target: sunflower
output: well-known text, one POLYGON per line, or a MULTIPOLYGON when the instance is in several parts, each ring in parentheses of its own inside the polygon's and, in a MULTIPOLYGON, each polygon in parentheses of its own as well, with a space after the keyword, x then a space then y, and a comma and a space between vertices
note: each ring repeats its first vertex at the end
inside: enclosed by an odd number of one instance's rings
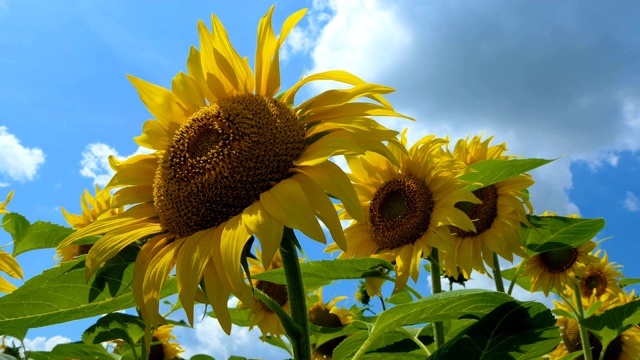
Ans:
MULTIPOLYGON (((347 298, 346 296, 340 296, 333 299, 330 303, 326 304, 323 302, 321 288, 318 292, 319 300, 309 308, 308 313, 309 322, 317 326, 332 328, 338 328, 350 324, 353 320, 354 314, 346 309, 337 307, 336 303, 347 298)), ((347 336, 341 336, 323 343, 318 347, 314 347, 312 355, 312 359, 316 360, 325 359, 332 359, 332 355, 334 350, 347 336)))
POLYGON ((581 277, 585 276, 585 268, 596 262, 597 258, 589 254, 596 246, 595 242, 590 241, 575 248, 569 247, 543 252, 530 257, 526 261, 523 276, 531 276, 531 284, 530 291, 535 291, 541 288, 546 297, 553 288, 561 292, 567 286, 571 287, 576 280, 576 276, 581 277))
MULTIPOLYGON (((632 360, 637 359, 640 352, 640 329, 635 326, 630 328, 617 337, 608 345, 604 355, 604 360, 632 360)), ((582 346, 579 328, 577 320, 559 315, 555 324, 561 329, 562 341, 555 350, 548 354, 551 360, 560 359, 573 352, 582 350, 582 346)), ((612 297, 608 300, 602 302, 596 313, 601 313, 608 309, 625 304, 633 300, 634 295, 621 292, 618 296, 612 297)), ((592 348, 592 353, 593 359, 599 359, 602 349, 602 345, 598 339, 589 332, 589 341, 592 348)), ((593 297, 590 299, 583 299, 583 307, 585 310, 590 308, 597 299, 593 297)), ((573 310, 566 304, 555 301, 556 308, 569 312, 573 310)))
MULTIPOLYGON (((609 262, 607 253, 603 251, 603 257, 600 258, 601 249, 592 254, 595 257, 594 262, 589 264, 584 268, 584 272, 579 281, 581 296, 587 298, 593 296, 598 300, 606 300, 611 296, 616 297, 622 293, 622 289, 618 283, 619 279, 623 277, 622 273, 618 269, 623 266, 609 262)), ((573 289, 568 288, 569 293, 573 294, 573 289)))
MULTIPOLYGON (((254 308, 250 310, 251 314, 251 328, 256 325, 261 331, 264 339, 269 335, 278 337, 285 334, 284 328, 277 315, 268 307, 260 301, 256 301, 254 308)), ((288 313, 290 313, 290 309, 287 289, 286 285, 276 284, 271 282, 253 279, 252 282, 254 287, 262 291, 282 307, 288 313)), ((277 251, 269 266, 263 266, 262 253, 256 249, 257 259, 248 258, 249 264, 249 271, 251 275, 257 274, 283 267, 281 256, 279 251, 277 251)), ((244 304, 239 304, 239 308, 244 308, 244 304)))
POLYGON ((200 50, 192 46, 187 61, 187 73, 177 73, 169 90, 129 75, 141 99, 155 119, 144 122, 142 135, 135 138, 137 144, 155 151, 151 154, 137 155, 123 161, 110 157, 110 164, 116 172, 107 188, 118 188, 113 206, 131 206, 123 214, 96 221, 65 239, 59 247, 69 246, 82 237, 104 234, 87 255, 87 279, 106 261, 128 245, 140 239, 147 241, 140 251, 134 269, 133 294, 144 318, 149 325, 158 323, 159 292, 175 266, 180 299, 189 321, 193 325, 193 306, 197 288, 202 282, 207 298, 224 330, 230 333, 231 321, 227 306, 228 297, 233 292, 246 306, 253 306, 253 299, 240 265, 245 244, 254 233, 260 241, 265 264, 270 264, 279 245, 285 227, 297 229, 314 240, 325 242, 325 236, 316 216, 325 223, 335 241, 344 247, 346 242, 339 220, 327 192, 342 200, 355 218, 363 219, 352 184, 340 168, 328 160, 331 156, 375 151, 392 156, 381 141, 393 140, 398 133, 380 125, 368 116, 400 116, 382 96, 394 89, 367 83, 344 71, 332 71, 315 74, 302 79, 285 92, 277 96, 280 86, 279 49, 294 25, 303 17, 306 9, 289 16, 276 38, 271 23, 273 6, 259 23, 254 75, 247 61, 235 52, 220 21, 213 15, 211 33, 203 22, 199 22, 200 50), (294 107, 294 97, 302 86, 315 80, 332 80, 354 85, 347 89, 326 91, 294 107), (351 102, 366 97, 370 102, 351 102))
MULTIPOLYGON (((3 272, 9 276, 18 279, 23 279, 23 273, 21 268, 16 260, 8 253, 0 249, 0 272, 3 272)), ((5 279, 0 275, 0 293, 9 293, 16 289, 16 286, 12 284, 5 279)), ((5 202, 0 202, 0 214, 4 214, 8 213, 5 208, 7 204, 11 201, 13 194, 13 189, 8 195, 5 202)))
MULTIPOLYGON (((82 214, 69 214, 64 208, 60 208, 68 224, 77 230, 87 226, 99 219, 105 219, 120 214, 124 211, 124 207, 113 207, 114 199, 108 189, 101 189, 96 184, 95 193, 93 197, 86 188, 81 197, 81 204, 82 214)), ((91 244, 82 244, 80 245, 72 245, 57 249, 56 259, 61 258, 61 263, 73 260, 79 256, 87 254, 92 246, 91 244)))
MULTIPOLYGON (((476 190, 472 193, 481 200, 481 204, 460 203, 456 205, 470 217, 476 227, 476 231, 468 231, 453 227, 453 247, 456 252, 459 267, 465 278, 469 279, 473 269, 484 274, 486 271, 484 263, 488 264, 490 268, 494 268, 493 252, 510 261, 513 262, 513 254, 523 257, 527 256, 520 240, 521 236, 521 223, 527 223, 527 210, 532 213, 532 206, 524 193, 534 182, 529 174, 522 174, 476 190)), ((459 140, 456 144, 452 155, 465 167, 483 160, 495 159, 506 160, 514 157, 503 154, 507 151, 506 143, 490 146, 493 136, 483 141, 481 136, 475 136, 471 139, 459 140)))
POLYGON ((168 360, 181 359, 178 355, 184 351, 177 342, 173 342, 170 340, 176 340, 176 336, 171 333, 174 325, 162 325, 153 331, 153 342, 158 343, 151 346, 149 354, 149 360, 159 359, 160 360, 168 360))
MULTIPOLYGON (((346 156, 351 172, 350 177, 353 182, 366 218, 364 222, 356 218, 345 231, 349 249, 340 254, 339 258, 364 257, 381 258, 395 263, 396 278, 395 291, 399 291, 407 282, 410 274, 415 283, 419 275, 420 259, 429 255, 434 246, 445 253, 441 258, 445 269, 455 268, 455 259, 451 243, 450 225, 469 231, 476 229, 464 212, 453 206, 459 202, 480 203, 472 193, 462 189, 463 183, 456 180, 456 162, 441 149, 448 141, 430 135, 423 138, 407 150, 406 129, 401 136, 401 145, 389 144, 389 148, 399 160, 398 167, 379 154, 369 153, 363 156, 346 156)), ((332 244, 325 251, 339 251, 339 244, 332 244)), ((375 287, 367 288, 370 296, 375 295, 375 287)), ((341 216, 345 219, 351 218, 342 211, 341 216)))

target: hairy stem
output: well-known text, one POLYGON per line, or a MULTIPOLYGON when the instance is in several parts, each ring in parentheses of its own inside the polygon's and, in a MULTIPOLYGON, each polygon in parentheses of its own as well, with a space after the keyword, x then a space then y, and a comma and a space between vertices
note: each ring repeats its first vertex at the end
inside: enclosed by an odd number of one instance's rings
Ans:
POLYGON ((578 283, 574 283, 574 288, 576 303, 578 313, 579 323, 579 327, 582 344, 582 347, 585 360, 592 360, 592 352, 587 329, 583 326, 581 322, 584 318, 584 311, 582 303, 581 295, 580 290, 578 283))
POLYGON ((295 360, 311 360, 310 335, 305 291, 296 247, 297 241, 296 237, 292 229, 285 227, 283 237, 280 245, 280 249, 287 285, 288 296, 291 312, 291 316, 299 331, 297 334, 288 334, 292 343, 295 360))
MULTIPOLYGON (((439 264, 439 256, 437 248, 433 248, 430 257, 431 268, 432 286, 432 294, 437 294, 442 292, 441 285, 441 272, 439 264)), ((433 322, 436 347, 441 348, 444 344, 444 330, 442 322, 433 322)))
POLYGON ((505 293, 505 291, 502 277, 497 254, 494 251, 493 256, 493 260, 494 264, 493 273, 497 291, 505 293))

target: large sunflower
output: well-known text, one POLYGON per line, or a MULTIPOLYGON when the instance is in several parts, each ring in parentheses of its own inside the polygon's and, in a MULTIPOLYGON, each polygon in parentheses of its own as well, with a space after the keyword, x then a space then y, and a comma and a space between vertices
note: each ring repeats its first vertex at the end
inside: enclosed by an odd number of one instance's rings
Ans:
MULTIPOLYGON (((637 360, 640 353, 640 330, 636 325, 627 330, 610 342, 605 351, 604 360, 637 360)), ((565 356, 573 352, 582 350, 582 345, 580 335, 579 326, 577 320, 563 316, 557 316, 556 326, 561 329, 562 341, 555 350, 548 354, 551 360, 561 359, 565 356)), ((596 311, 597 314, 601 313, 608 309, 625 304, 633 300, 635 295, 622 292, 617 296, 613 297, 603 302, 596 311)), ((600 342, 593 334, 589 333, 589 340, 592 350, 592 355, 593 359, 599 359, 603 347, 600 342)), ((582 299, 584 311, 588 309, 598 300, 592 296, 591 299, 582 299)), ((571 308, 567 304, 554 301, 557 309, 561 309, 567 312, 572 312, 571 308)))
MULTIPOLYGON (((521 242, 521 223, 527 223, 527 210, 532 213, 532 207, 523 192, 534 183, 530 175, 524 174, 472 191, 483 202, 477 205, 461 203, 457 205, 470 217, 476 227, 476 231, 466 231, 462 229, 453 228, 453 246, 456 253, 459 268, 465 278, 469 279, 473 269, 481 273, 487 272, 484 263, 488 264, 490 268, 494 268, 493 252, 512 262, 514 253, 521 257, 527 257, 521 242)), ((493 136, 483 141, 481 136, 475 136, 471 139, 459 140, 454 147, 453 156, 466 166, 488 159, 509 159, 514 157, 503 154, 507 151, 505 143, 489 146, 493 136)))
MULTIPOLYGON (((622 273, 618 269, 622 266, 608 261, 608 256, 606 252, 602 252, 604 257, 600 258, 601 249, 592 254, 595 258, 593 262, 585 266, 583 273, 579 280, 581 296, 587 298, 594 297, 598 300, 602 301, 607 300, 610 296, 616 297, 622 293, 622 289, 618 283, 619 279, 623 277, 622 273)), ((569 292, 573 293, 572 289, 568 288, 569 292)))
MULTIPOLYGON (((94 197, 86 188, 81 197, 81 206, 82 214, 70 214, 63 207, 61 210, 68 224, 77 230, 83 228, 100 219, 105 219, 119 214, 124 212, 124 207, 113 207, 113 197, 108 189, 101 189, 96 185, 94 197)), ((71 245, 57 249, 56 259, 61 258, 60 262, 65 262, 73 260, 79 256, 87 254, 92 246, 91 244, 83 244, 79 245, 71 245)))
MULTIPOLYGON (((469 231, 476 229, 465 213, 453 206, 459 202, 480 203, 472 193, 462 189, 463 183, 456 180, 456 162, 441 149, 448 141, 428 135, 406 150, 393 143, 388 145, 399 160, 399 166, 394 165, 387 158, 375 153, 368 153, 363 156, 346 156, 351 172, 350 177, 353 182, 366 218, 364 222, 356 218, 345 231, 349 248, 338 257, 342 258, 378 257, 394 263, 397 276, 395 290, 400 290, 407 282, 410 275, 415 282, 418 278, 421 258, 429 255, 434 246, 444 252, 442 258, 445 271, 455 271, 455 255, 451 246, 450 225, 469 231)), ((339 251, 339 244, 331 244, 326 251, 339 251)), ((406 147, 406 130, 401 137, 401 146, 406 147)), ((372 285, 369 295, 376 290, 372 285)), ((345 220, 350 217, 343 213, 345 220)))
POLYGON ((107 188, 118 188, 113 206, 131 206, 123 214, 95 222, 67 238, 59 247, 64 247, 83 237, 104 234, 89 252, 86 264, 88 278, 107 260, 134 241, 148 239, 137 257, 133 285, 134 296, 148 324, 158 323, 159 292, 175 265, 180 300, 192 325, 195 291, 202 282, 208 300, 224 330, 230 333, 231 323, 226 301, 232 292, 246 305, 251 306, 253 301, 251 290, 245 282, 240 262, 245 244, 254 233, 260 241, 264 263, 270 264, 282 238, 284 227, 298 229, 314 240, 325 242, 325 236, 316 216, 325 223, 335 241, 344 247, 345 241, 340 223, 327 192, 342 200, 355 218, 364 220, 356 195, 346 175, 327 158, 336 155, 362 153, 366 151, 389 152, 382 142, 393 139, 398 133, 385 128, 367 116, 399 116, 381 95, 392 92, 392 88, 366 83, 354 75, 340 71, 331 71, 308 76, 277 97, 280 87, 279 50, 286 37, 307 10, 302 10, 288 17, 276 38, 271 23, 273 6, 258 24, 255 75, 247 62, 235 52, 220 21, 212 15, 212 33, 199 21, 200 51, 192 46, 187 61, 187 73, 178 73, 172 81, 172 91, 129 75, 141 99, 155 119, 144 123, 142 135, 134 139, 139 145, 154 150, 153 154, 133 156, 125 161, 110 159, 116 173, 107 188), (326 91, 292 108, 295 95, 302 86, 315 80, 333 80, 353 85, 350 89, 326 91), (374 102, 350 102, 363 97, 374 102))
MULTIPOLYGON (((8 253, 0 249, 0 272, 3 272, 11 277, 18 279, 23 279, 23 273, 21 268, 16 260, 8 253)), ((1 276, 0 277, 0 293, 9 293, 16 289, 16 287, 1 276)), ((13 189, 8 195, 5 201, 0 203, 0 215, 8 213, 5 208, 7 204, 11 201, 13 194, 13 189)))

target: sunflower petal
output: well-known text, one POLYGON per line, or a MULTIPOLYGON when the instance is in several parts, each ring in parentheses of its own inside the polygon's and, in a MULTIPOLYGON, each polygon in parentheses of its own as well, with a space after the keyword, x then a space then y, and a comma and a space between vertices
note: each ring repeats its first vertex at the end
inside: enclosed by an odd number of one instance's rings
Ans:
POLYGON ((259 95, 267 95, 269 71, 272 58, 277 44, 277 40, 272 25, 272 16, 275 6, 271 6, 268 12, 261 19, 258 26, 257 37, 257 45, 255 59, 255 75, 256 85, 255 92, 259 95))
POLYGON ((159 320, 159 307, 160 293, 175 264, 177 255, 183 242, 181 239, 177 239, 162 248, 151 259, 145 272, 145 276, 142 288, 143 303, 137 306, 144 307, 147 315, 146 323, 157 324, 159 320))
POLYGON ((0 293, 10 293, 14 291, 17 287, 9 282, 7 280, 0 276, 0 293))
POLYGON ((258 238, 260 242, 262 250, 262 259, 265 264, 270 264, 274 257, 280 245, 280 242, 283 236, 284 226, 273 218, 266 210, 259 201, 257 201, 242 212, 242 219, 245 224, 258 238))
POLYGON ((138 92, 140 98, 146 106, 151 114, 159 121, 169 128, 171 123, 176 123, 181 124, 185 122, 190 114, 177 97, 169 90, 131 75, 127 75, 128 79, 134 86, 138 92))
POLYGON ((311 238, 320 242, 325 243, 326 239, 323 232, 316 219, 302 189, 298 183, 290 179, 285 179, 269 190, 260 195, 260 201, 266 210, 278 221, 288 227, 294 229, 298 229, 311 238))
POLYGON ((0 249, 0 271, 1 271, 14 278, 18 278, 23 279, 23 273, 21 268, 16 260, 8 253, 0 249))
POLYGON ((218 321, 225 332, 229 335, 232 327, 232 323, 230 313, 227 306, 229 297, 231 292, 226 283, 222 279, 212 261, 208 261, 206 265, 203 277, 205 286, 207 290, 206 295, 209 303, 212 307, 218 321))
POLYGON ((190 113, 195 113, 200 108, 206 105, 204 94, 199 83, 193 78, 187 74, 180 72, 172 79, 172 91, 180 100, 190 113))
POLYGON ((214 261, 219 272, 225 274, 229 285, 235 295, 245 304, 253 304, 253 297, 250 288, 244 283, 244 274, 240 265, 245 245, 251 235, 247 227, 242 220, 242 215, 237 215, 219 226, 222 230, 220 236, 219 244, 220 250, 219 255, 222 261, 214 261))
POLYGON ((156 171, 158 167, 158 157, 153 154, 145 154, 141 155, 134 155, 118 165, 117 171, 107 185, 107 188, 130 185, 152 185, 154 180, 156 171))
POLYGON ((149 316, 147 309, 144 305, 144 296, 143 285, 146 277, 148 266, 151 261, 165 246, 172 236, 168 234, 162 234, 152 238, 143 246, 139 252, 134 265, 132 292, 135 300, 139 307, 143 318, 148 320, 149 316))
POLYGON ((205 267, 211 256, 214 248, 210 244, 216 228, 200 231, 187 237, 183 237, 183 244, 178 255, 176 271, 178 282, 179 299, 187 316, 189 323, 193 325, 193 316, 195 295, 204 271, 205 267))

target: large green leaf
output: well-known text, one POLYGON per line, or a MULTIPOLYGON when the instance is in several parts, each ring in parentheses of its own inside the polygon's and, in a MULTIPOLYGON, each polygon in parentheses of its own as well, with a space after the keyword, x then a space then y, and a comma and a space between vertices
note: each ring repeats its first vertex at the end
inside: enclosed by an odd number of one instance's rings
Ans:
POLYGON ((640 323, 640 299, 608 309, 597 315, 594 315, 582 320, 581 323, 587 328, 589 332, 595 335, 600 341, 605 349, 612 340, 630 328, 640 323))
POLYGON ((137 343, 145 335, 145 326, 144 322, 140 317, 119 313, 111 313, 102 317, 93 325, 88 328, 82 335, 82 340, 88 344, 100 344, 107 341, 120 339, 126 342, 131 349, 135 348, 137 343))
POLYGON ((521 303, 516 301, 509 301, 500 305, 468 328, 435 352, 429 359, 529 359, 538 358, 554 349, 560 341, 559 329, 555 325, 555 319, 549 310, 544 305, 534 302, 521 303))
MULTIPOLYGON (((128 248, 107 262, 87 284, 85 280, 85 267, 82 259, 61 264, 60 266, 45 271, 40 275, 33 277, 12 293, 0 298, 0 333, 4 333, 16 328, 20 329, 40 327, 104 314, 133 307, 135 303, 131 291, 134 262, 137 250, 128 248)), ((177 286, 175 280, 169 279, 161 295, 168 296, 177 292, 177 286)))
MULTIPOLYGON (((384 335, 368 350, 371 350, 360 358, 366 360, 382 360, 398 358, 405 360, 420 360, 425 359, 425 354, 419 346, 409 338, 410 334, 408 332, 397 329, 388 332, 384 335)), ((368 337, 367 331, 361 331, 357 333, 341 342, 334 350, 333 355, 333 359, 352 359, 356 354, 361 346, 364 344, 368 337)))
POLYGON ((4 216, 2 226, 6 231, 12 235, 14 241, 13 254, 15 256, 28 251, 39 249, 56 247, 61 241, 75 231, 70 228, 42 221, 37 221, 32 224, 23 216, 17 213, 11 213, 4 216))
POLYGON ((94 345, 79 343, 70 343, 66 344, 60 344, 54 347, 51 352, 38 351, 34 352, 31 351, 27 352, 28 359, 33 360, 66 360, 70 359, 97 360, 114 360, 118 358, 107 351, 103 346, 98 344, 94 345))
POLYGON ((472 191, 513 177, 524 173, 551 162, 554 160, 538 159, 533 158, 531 159, 514 159, 508 160, 490 159, 477 162, 468 167, 474 171, 465 173, 459 179, 472 183, 464 187, 467 190, 472 191))
MULTIPOLYGON (((335 280, 346 279, 357 279, 384 275, 381 269, 394 270, 393 265, 386 261, 381 259, 367 258, 360 258, 358 259, 338 259, 330 261, 311 261, 300 265, 304 284, 307 290, 311 291, 330 284, 335 280)), ((279 284, 286 284, 286 281, 283 268, 280 268, 262 273, 253 275, 252 278, 279 284)))
POLYGON ((640 278, 624 278, 619 281, 621 287, 624 287, 637 284, 640 283, 640 278))
MULTIPOLYGON (((518 314, 521 321, 528 320, 527 315, 532 319, 524 329, 530 332, 539 332, 545 336, 556 337, 556 346, 559 341, 558 331, 555 325, 555 321, 550 311, 543 306, 538 307, 534 304, 516 302, 512 297, 505 294, 483 290, 457 290, 423 298, 412 303, 399 305, 380 313, 367 339, 364 343, 362 352, 367 352, 388 332, 404 326, 450 320, 469 319, 482 320, 488 315, 490 316, 480 324, 485 327, 490 326, 499 327, 504 325, 498 320, 509 315, 518 314), (501 313, 496 313, 496 308, 500 309, 501 313), (547 332, 555 330, 554 334, 547 332)), ((516 349, 523 345, 523 352, 529 352, 533 351, 520 342, 515 342, 512 348, 505 347, 510 351, 516 349)), ((515 333, 524 330, 510 329, 515 333)), ((514 322, 512 326, 520 326, 514 322)), ((468 327, 472 328, 475 324, 468 327)), ((464 333, 471 330, 465 330, 464 333)))
POLYGON ((605 225, 605 220, 600 218, 592 219, 573 218, 554 216, 528 216, 529 220, 533 227, 527 228, 523 228, 522 240, 526 248, 532 253, 538 253, 570 247, 576 247, 583 244, 592 239, 602 230, 605 225))

